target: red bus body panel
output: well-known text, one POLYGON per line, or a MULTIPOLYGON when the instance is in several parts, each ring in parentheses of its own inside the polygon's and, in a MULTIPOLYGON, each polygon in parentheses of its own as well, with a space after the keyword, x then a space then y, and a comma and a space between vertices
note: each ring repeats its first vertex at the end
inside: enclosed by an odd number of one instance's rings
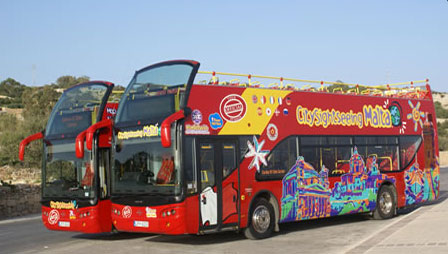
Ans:
POLYGON ((50 230, 65 231, 73 231, 85 233, 97 233, 110 232, 112 228, 111 215, 110 217, 111 204, 110 200, 100 200, 96 206, 71 209, 59 209, 42 206, 42 221, 46 228, 50 230), (83 214, 86 214, 89 213, 85 218, 83 214))
POLYGON ((199 217, 198 205, 198 196, 193 196, 180 203, 149 207, 141 207, 112 204, 112 221, 114 226, 118 231, 137 232, 154 233, 176 235, 188 233, 193 234, 198 233, 199 217), (176 214, 166 215, 168 211, 172 212, 174 210, 176 214), (165 212, 165 216, 161 215, 165 212))

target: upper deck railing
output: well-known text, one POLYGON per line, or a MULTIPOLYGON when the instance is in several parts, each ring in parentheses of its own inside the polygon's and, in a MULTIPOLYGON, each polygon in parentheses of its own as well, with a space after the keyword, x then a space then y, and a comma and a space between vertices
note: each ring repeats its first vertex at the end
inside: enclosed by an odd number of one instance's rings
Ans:
POLYGON ((429 79, 389 84, 377 85, 371 86, 367 85, 338 82, 320 81, 288 78, 280 77, 245 74, 230 73, 206 71, 199 71, 196 80, 200 80, 195 84, 203 84, 225 86, 236 86, 258 88, 277 89, 297 91, 324 92, 329 93, 344 94, 361 95, 419 99, 427 98, 430 92, 429 89, 429 79), (220 81, 220 77, 228 78, 224 81, 220 81), (266 80, 269 82, 264 84, 260 82, 266 80), (426 84, 423 86, 415 86, 418 84, 426 84), (207 78, 208 74, 212 76, 207 78), (242 82, 240 79, 244 79, 242 82))

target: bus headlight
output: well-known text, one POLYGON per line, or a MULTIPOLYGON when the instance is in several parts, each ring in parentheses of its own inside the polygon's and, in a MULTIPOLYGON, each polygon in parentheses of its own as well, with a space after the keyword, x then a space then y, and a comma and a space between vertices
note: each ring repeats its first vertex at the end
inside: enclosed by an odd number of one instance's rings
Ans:
POLYGON ((175 209, 173 209, 166 211, 162 212, 162 217, 171 216, 176 214, 176 213, 175 209))

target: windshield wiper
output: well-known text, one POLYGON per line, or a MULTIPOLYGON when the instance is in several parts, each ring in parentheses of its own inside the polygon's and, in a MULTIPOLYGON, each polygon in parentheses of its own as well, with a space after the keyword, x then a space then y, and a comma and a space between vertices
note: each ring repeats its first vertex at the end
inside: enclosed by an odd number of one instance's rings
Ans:
POLYGON ((82 189, 78 186, 79 187, 71 187, 70 186, 69 191, 73 192, 74 191, 80 190, 82 189))

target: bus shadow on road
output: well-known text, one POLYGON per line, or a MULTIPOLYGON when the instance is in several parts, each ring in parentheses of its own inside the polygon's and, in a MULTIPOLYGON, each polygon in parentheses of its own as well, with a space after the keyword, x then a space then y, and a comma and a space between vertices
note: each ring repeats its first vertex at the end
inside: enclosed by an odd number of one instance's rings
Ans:
POLYGON ((176 244, 200 245, 216 244, 221 243, 227 243, 231 242, 244 240, 246 239, 243 234, 230 231, 222 232, 203 235, 183 235, 175 236, 163 235, 159 235, 146 239, 146 241, 151 242, 167 243, 176 244))
POLYGON ((118 232, 114 233, 90 234, 80 234, 73 236, 73 238, 86 240, 105 241, 116 241, 133 239, 144 238, 148 238, 144 241, 153 242, 179 244, 202 245, 209 244, 222 243, 243 240, 246 238, 242 235, 235 232, 228 232, 221 232, 212 234, 202 235, 162 235, 143 233, 118 232))
POLYGON ((276 233, 276 235, 281 235, 296 232, 302 232, 308 230, 312 230, 318 228, 322 228, 340 225, 346 224, 357 223, 371 220, 370 214, 366 213, 364 214, 355 214, 332 217, 317 219, 299 221, 280 224, 280 232, 276 233))

